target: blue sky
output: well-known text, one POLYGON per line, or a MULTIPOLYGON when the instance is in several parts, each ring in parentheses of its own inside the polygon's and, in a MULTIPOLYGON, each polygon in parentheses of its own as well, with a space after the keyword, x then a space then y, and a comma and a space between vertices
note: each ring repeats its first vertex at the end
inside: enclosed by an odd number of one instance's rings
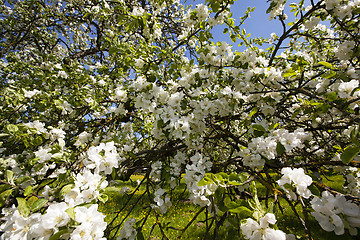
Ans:
MULTIPOLYGON (((282 33, 282 27, 281 23, 277 20, 269 21, 269 14, 266 14, 266 11, 270 3, 267 3, 266 0, 238 0, 231 6, 231 10, 233 13, 233 17, 235 20, 235 24, 240 22, 239 17, 242 16, 248 7, 255 7, 255 11, 249 14, 250 16, 240 28, 245 28, 247 33, 251 33, 251 37, 259 37, 270 38, 270 34, 274 32, 279 35, 282 33)), ((228 35, 223 34, 223 26, 217 26, 213 31, 214 42, 221 41, 225 41, 233 45, 233 49, 241 50, 237 47, 238 43, 232 43, 228 35)), ((205 0, 187 0, 186 4, 190 4, 194 6, 201 3, 205 4, 205 0)), ((293 18, 292 13, 288 13, 289 19, 293 18)), ((297 0, 292 2, 298 2, 297 0)))

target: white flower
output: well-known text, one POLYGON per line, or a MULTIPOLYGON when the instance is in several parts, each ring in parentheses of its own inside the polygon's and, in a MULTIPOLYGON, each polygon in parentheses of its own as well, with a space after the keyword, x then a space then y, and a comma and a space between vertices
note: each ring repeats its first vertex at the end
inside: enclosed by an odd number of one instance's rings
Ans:
POLYGON ((34 152, 35 155, 38 159, 39 157, 39 163, 43 163, 51 159, 52 155, 53 154, 49 153, 52 150, 50 149, 45 148, 41 147, 40 147, 38 151, 34 152))
POLYGON ((38 134, 45 133, 48 131, 45 128, 45 124, 39 121, 40 120, 36 120, 33 122, 25 123, 24 125, 28 127, 28 128, 32 128, 36 129, 38 134))
POLYGON ((351 94, 354 89, 358 87, 359 87, 359 81, 354 79, 348 82, 342 82, 338 87, 338 93, 340 98, 347 98, 351 97, 351 94))
POLYGON ((286 167, 282 169, 281 173, 283 174, 282 178, 277 181, 277 182, 281 188, 285 191, 290 199, 296 200, 296 196, 291 189, 286 188, 286 184, 289 184, 295 187, 296 187, 296 193, 305 198, 309 198, 311 195, 310 189, 306 188, 312 184, 312 178, 304 173, 304 171, 302 168, 292 169, 288 167, 286 167))
POLYGON ((122 229, 121 229, 119 237, 118 236, 117 240, 122 240, 123 238, 131 240, 135 240, 137 233, 136 229, 132 226, 135 224, 136 220, 137 219, 131 218, 130 218, 126 220, 122 229))
POLYGON ((346 200, 346 198, 342 195, 338 194, 335 196, 328 191, 324 191, 321 198, 315 196, 311 202, 311 206, 316 211, 310 214, 318 221, 320 225, 324 230, 329 232, 334 231, 336 235, 340 235, 344 234, 344 227, 348 228, 351 235, 357 235, 356 227, 360 227, 360 207, 352 202, 346 200), (346 225, 344 222, 345 219, 346 225))
POLYGON ((336 235, 340 235, 344 234, 344 225, 341 219, 338 215, 334 214, 333 214, 330 216, 325 215, 317 212, 312 212, 311 215, 315 217, 315 218, 319 223, 320 225, 324 230, 329 232, 334 231, 336 235))
POLYGON ((96 204, 94 204, 89 207, 76 207, 74 211, 75 211, 75 221, 76 221, 80 223, 88 222, 92 223, 101 222, 103 221, 105 216, 101 213, 97 211, 98 205, 96 204))
POLYGON ((124 91, 122 87, 119 87, 115 89, 115 97, 117 100, 124 101, 127 99, 127 93, 125 89, 124 91))
POLYGON ((166 197, 165 190, 160 188, 156 190, 154 194, 155 195, 154 200, 154 202, 157 204, 152 204, 151 207, 157 209, 159 209, 162 214, 165 214, 168 208, 172 206, 172 204, 169 197, 167 195, 166 197))
POLYGON ((132 10, 132 15, 136 16, 137 17, 142 16, 145 11, 144 10, 142 7, 134 7, 133 12, 132 10))
POLYGON ((335 56, 339 58, 341 60, 348 60, 351 56, 353 52, 353 50, 355 46, 355 42, 351 41, 345 41, 339 45, 335 50, 335 56))
POLYGON ((311 18, 304 23, 305 28, 309 30, 310 29, 314 28, 315 27, 319 24, 320 20, 321 19, 313 16, 311 18))
POLYGON ((95 173, 105 172, 103 173, 107 174, 111 173, 113 168, 117 168, 118 167, 120 158, 119 158, 114 142, 109 142, 107 143, 100 143, 100 145, 96 147, 94 146, 90 147, 87 152, 88 159, 85 159, 84 162, 85 166, 89 169, 95 169, 95 173))
POLYGON ((77 140, 74 145, 78 147, 88 142, 88 141, 91 137, 91 133, 89 133, 85 131, 81 133, 80 133, 77 140))
POLYGON ((198 19, 200 20, 198 21, 204 21, 208 18, 209 14, 209 12, 207 6, 202 4, 198 4, 196 7, 195 11, 196 11, 198 19))
POLYGON ((242 233, 245 237, 245 239, 258 240, 285 240, 286 238, 286 234, 280 230, 276 230, 269 228, 269 224, 275 224, 276 220, 275 215, 271 213, 267 213, 264 217, 260 218, 259 223, 250 218, 246 219, 245 223, 241 224, 241 229, 242 233))
POLYGON ((71 239, 84 239, 103 240, 104 231, 105 231, 107 224, 104 220, 105 216, 97 210, 98 206, 97 204, 94 204, 89 207, 76 207, 74 211, 75 213, 75 222, 81 223, 74 231, 71 235, 71 239), (88 238, 79 238, 84 236, 88 238))
POLYGON ((19 240, 28 239, 32 239, 36 237, 33 232, 33 226, 39 222, 40 220, 41 214, 37 213, 38 214, 33 214, 27 218, 21 215, 19 211, 15 210, 14 212, 9 212, 7 217, 7 222, 1 225, 0 229, 4 232, 0 239, 4 239, 19 240))
POLYGON ((59 71, 58 74, 58 76, 66 79, 68 76, 66 72, 64 71, 59 71))
POLYGON ((42 91, 40 91, 36 89, 35 89, 31 91, 24 90, 25 94, 23 95, 27 98, 32 98, 32 97, 37 95, 42 93, 40 92, 42 91))
POLYGON ((68 206, 65 202, 60 202, 62 203, 55 203, 49 206, 46 212, 47 213, 43 215, 43 227, 49 229, 54 228, 54 229, 58 227, 64 226, 70 221, 70 217, 66 212, 66 211, 69 207, 68 206))

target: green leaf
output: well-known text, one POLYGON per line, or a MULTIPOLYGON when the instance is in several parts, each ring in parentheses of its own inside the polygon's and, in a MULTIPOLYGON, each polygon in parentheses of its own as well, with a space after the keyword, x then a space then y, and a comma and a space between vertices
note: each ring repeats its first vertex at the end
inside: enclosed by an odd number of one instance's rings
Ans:
POLYGON ((229 29, 228 28, 224 28, 223 33, 226 34, 227 33, 229 29))
POLYGON ((248 178, 248 174, 246 173, 234 174, 236 173, 231 173, 229 176, 229 181, 228 183, 235 186, 238 185, 242 185, 248 178))
POLYGON ((137 233, 136 239, 139 240, 144 240, 145 239, 141 230, 139 229, 138 228, 137 233))
POLYGON ((350 134, 350 138, 353 143, 358 146, 360 146, 359 136, 359 132, 358 134, 357 132, 356 128, 352 130, 350 134))
POLYGON ((341 155, 340 157, 342 161, 344 164, 348 164, 360 151, 360 146, 348 146, 341 155))
POLYGON ((14 184, 13 179, 13 172, 9 170, 6 170, 6 179, 8 183, 13 184, 14 184))
POLYGON ((101 194, 98 196, 98 200, 103 203, 106 203, 107 202, 109 197, 107 197, 109 196, 105 194, 101 194))
POLYGON ((66 185, 63 187, 62 188, 60 191, 60 196, 63 196, 67 193, 76 186, 73 184, 69 184, 67 185, 66 185))
POLYGON ((277 2, 275 1, 271 1, 271 3, 269 7, 266 11, 267 14, 271 12, 277 4, 277 2))
POLYGON ((223 172, 222 172, 215 174, 215 178, 220 181, 228 180, 229 176, 229 175, 223 172))
POLYGON ((70 216, 71 219, 75 220, 75 213, 74 209, 75 209, 73 206, 72 208, 68 208, 68 209, 64 211, 70 216))
POLYGON ((336 92, 332 92, 328 94, 327 99, 330 101, 334 101, 338 99, 337 93, 336 92))
POLYGON ((321 75, 323 78, 330 79, 334 77, 335 75, 336 77, 336 72, 334 71, 329 71, 321 75))
POLYGON ((320 196, 321 194, 318 188, 313 184, 311 184, 308 188, 311 192, 313 195, 320 196))
POLYGON ((69 232, 68 231, 67 229, 66 229, 62 229, 64 230, 61 230, 56 233, 49 238, 49 240, 57 240, 61 239, 61 236, 69 232))
POLYGON ((48 201, 47 199, 40 198, 36 200, 31 206, 31 211, 34 212, 35 212, 41 209, 48 201))
POLYGON ((258 108, 254 107, 249 114, 249 117, 251 117, 256 114, 258 110, 256 109, 258 108))
POLYGON ((31 179, 33 179, 29 176, 26 175, 21 177, 16 179, 16 183, 19 184, 21 184, 31 179))
POLYGON ((253 124, 252 127, 254 130, 254 135, 257 137, 259 137, 265 134, 266 130, 265 129, 262 125, 258 124, 253 124))
POLYGON ((8 132, 13 133, 17 132, 19 130, 17 126, 13 124, 9 124, 5 127, 7 128, 8 132))
POLYGON ((113 54, 118 52, 120 50, 117 46, 113 46, 109 48, 109 54, 113 54))
POLYGON ((214 180, 207 176, 204 177, 204 178, 200 180, 197 184, 199 186, 203 186, 214 183, 214 180))
POLYGON ((12 194, 13 190, 14 189, 10 189, 3 191, 0 195, 0 207, 2 207, 5 203, 6 199, 12 194))
POLYGON ((33 186, 30 186, 26 187, 26 188, 24 192, 24 196, 26 196, 30 195, 33 191, 33 186))
POLYGON ((28 217, 30 213, 30 207, 28 205, 27 201, 23 198, 16 198, 18 203, 18 208, 21 215, 25 217, 28 217))
POLYGON ((291 184, 287 183, 286 183, 282 186, 285 188, 289 190, 294 190, 294 188, 291 184))
POLYGON ((234 44, 237 40, 237 38, 235 34, 232 34, 230 37, 232 42, 234 42, 234 44))
POLYGON ((317 64, 321 65, 327 68, 332 69, 335 67, 331 66, 333 65, 329 63, 324 61, 320 61, 322 62, 318 62, 317 64))
POLYGON ((5 191, 10 188, 11 188, 11 185, 7 184, 3 184, 1 185, 0 186, 0 193, 4 192, 5 191))
POLYGON ((238 207, 233 209, 229 209, 230 212, 235 213, 240 215, 244 218, 252 216, 252 214, 253 212, 248 208, 244 206, 240 206, 238 207))
POLYGON ((226 202, 225 206, 226 206, 228 210, 231 209, 235 209, 243 205, 243 204, 242 200, 238 201, 234 201, 226 202))
POLYGON ((276 147, 276 151, 278 155, 282 155, 285 151, 286 150, 284 146, 279 142, 278 142, 276 147))
POLYGON ((295 76, 297 75, 297 71, 296 73, 293 69, 291 69, 287 71, 283 74, 284 79, 285 78, 295 76))

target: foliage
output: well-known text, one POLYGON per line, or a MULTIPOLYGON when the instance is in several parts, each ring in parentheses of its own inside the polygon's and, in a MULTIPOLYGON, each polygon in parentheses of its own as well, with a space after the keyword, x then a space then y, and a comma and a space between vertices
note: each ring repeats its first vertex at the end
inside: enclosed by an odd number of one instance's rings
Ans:
POLYGON ((206 212, 205 234, 217 239, 221 230, 240 238, 257 239, 311 238, 319 235, 319 229, 339 235, 359 237, 360 220, 360 187, 359 79, 360 31, 359 26, 360 0, 303 0, 288 4, 283 0, 271 0, 267 12, 271 21, 279 21, 282 34, 253 38, 241 27, 254 9, 248 8, 237 26, 230 10, 233 0, 208 0, 194 7, 188 7, 176 0, 61 0, 30 0, 26 1, 0 0, 0 11, 0 203, 2 211, 1 239, 144 239, 142 230, 151 214, 158 216, 153 225, 166 240, 165 223, 160 221, 179 201, 187 201, 200 207, 200 211, 182 229, 176 229, 180 239, 187 229, 194 225, 202 212, 206 212), (119 191, 114 185, 118 180, 126 181, 139 172, 142 176, 120 211, 105 216, 98 206, 106 204, 113 193, 119 191), (292 215, 303 226, 303 232, 295 235, 278 225, 276 220, 285 205, 291 210, 284 213, 292 215), (224 24, 224 33, 245 48, 238 52, 227 42, 212 42, 212 28, 224 24), (142 198, 151 199, 147 214, 138 219, 130 218, 131 213, 142 198), (343 188, 335 189, 328 185, 327 175, 330 171, 345 183, 343 188), (286 5, 295 18, 291 22, 283 11, 286 5), (180 189, 184 189, 184 194, 172 194, 180 189), (118 221, 125 208, 129 212, 118 221))

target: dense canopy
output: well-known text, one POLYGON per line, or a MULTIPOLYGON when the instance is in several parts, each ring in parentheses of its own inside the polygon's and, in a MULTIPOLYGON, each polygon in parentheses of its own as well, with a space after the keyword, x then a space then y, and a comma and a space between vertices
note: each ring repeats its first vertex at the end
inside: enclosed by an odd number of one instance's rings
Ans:
MULTIPOLYGON (((118 213, 107 217, 99 209, 117 189, 116 184, 137 175, 143 176, 137 187, 127 194, 132 198, 150 197, 149 214, 164 215, 179 200, 185 200, 199 206, 199 211, 206 211, 206 234, 218 240, 220 228, 242 239, 312 239, 315 229, 356 238, 360 224, 360 158, 359 109, 360 49, 360 0, 303 0, 288 4, 286 0, 267 0, 269 20, 278 22, 282 34, 252 38, 244 24, 253 10, 249 8, 236 20, 230 10, 233 0, 207 0, 192 7, 179 0, 31 0, 23 1, 0 0, 0 203, 2 210, 1 239, 142 239, 147 216, 136 219, 118 213), (279 228, 276 224, 285 204, 303 229, 301 235, 279 228), (216 25, 224 25, 224 31, 233 42, 214 42, 212 34, 216 25), (340 189, 331 185, 331 175, 344 184, 340 189), (184 195, 174 195, 174 190, 185 187, 184 195), (234 50, 234 41, 244 50, 234 50), (145 191, 139 195, 140 186, 146 186, 145 191), (290 19, 285 13, 295 15, 290 19)), ((162 238, 167 239, 166 224, 158 222, 153 225, 161 229, 162 238)), ((183 229, 179 229, 179 239, 196 218, 183 229)))

